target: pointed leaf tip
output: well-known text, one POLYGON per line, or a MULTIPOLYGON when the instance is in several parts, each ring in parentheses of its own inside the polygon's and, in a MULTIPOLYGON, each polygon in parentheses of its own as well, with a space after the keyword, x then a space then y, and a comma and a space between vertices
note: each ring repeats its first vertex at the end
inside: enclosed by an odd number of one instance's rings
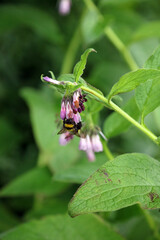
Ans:
POLYGON ((90 52, 96 52, 96 50, 92 48, 90 48, 86 50, 81 56, 81 58, 79 62, 78 62, 74 68, 74 69, 73 73, 75 77, 75 81, 78 82, 79 79, 82 75, 85 68, 88 56, 90 52))

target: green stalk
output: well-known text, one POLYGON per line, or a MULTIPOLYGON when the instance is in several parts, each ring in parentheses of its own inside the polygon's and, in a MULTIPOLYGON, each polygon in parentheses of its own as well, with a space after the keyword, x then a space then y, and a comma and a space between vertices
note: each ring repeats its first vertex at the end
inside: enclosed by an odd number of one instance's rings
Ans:
POLYGON ((155 143, 158 145, 159 145, 159 143, 157 139, 157 136, 155 135, 148 129, 144 126, 142 125, 134 119, 119 107, 114 103, 110 100, 109 102, 108 99, 103 96, 97 92, 92 89, 88 88, 89 87, 82 86, 81 89, 95 96, 102 102, 103 102, 106 107, 110 107, 115 111, 125 118, 127 120, 130 122, 141 131, 147 136, 155 143))
POLYGON ((125 45, 116 34, 111 27, 109 27, 109 26, 105 28, 104 31, 105 34, 112 43, 119 51, 122 55, 124 59, 132 71, 134 71, 138 69, 138 67, 132 56, 129 51, 126 47, 125 45))
POLYGON ((105 143, 107 142, 103 140, 102 144, 103 142, 103 149, 105 154, 109 160, 113 160, 114 158, 109 148, 108 147, 107 143, 105 143))
POLYGON ((79 40, 81 40, 80 35, 80 28, 78 27, 75 32, 70 42, 69 46, 65 55, 64 60, 62 65, 61 74, 69 73, 72 72, 72 68, 75 60, 76 54, 80 45, 81 41, 79 40))
MULTIPOLYGON (((113 30, 111 27, 107 26, 104 30, 104 33, 107 37, 117 49, 121 54, 131 70, 133 71, 138 69, 138 67, 135 61, 129 51, 125 45, 118 36, 113 30)), ((96 11, 101 19, 104 19, 103 15, 102 15, 97 7, 92 1, 93 0, 84 0, 85 3, 88 9, 92 11, 96 11)))
POLYGON ((70 42, 67 50, 65 55, 63 63, 62 62, 61 74, 64 74, 72 72, 72 70, 75 60, 76 54, 80 46, 81 42, 81 22, 86 12, 86 9, 84 9, 80 18, 78 27, 76 29, 70 42))
POLYGON ((152 217, 147 210, 145 210, 140 207, 141 211, 145 218, 150 228, 153 232, 153 234, 155 238, 155 239, 160 240, 160 236, 158 230, 158 229, 155 222, 152 217))
POLYGON ((114 110, 124 117, 125 118, 140 130, 144 133, 154 142, 159 145, 157 140, 157 136, 155 135, 148 129, 144 126, 139 123, 129 115, 120 108, 114 103, 111 101, 110 100, 109 104, 112 108, 114 110))

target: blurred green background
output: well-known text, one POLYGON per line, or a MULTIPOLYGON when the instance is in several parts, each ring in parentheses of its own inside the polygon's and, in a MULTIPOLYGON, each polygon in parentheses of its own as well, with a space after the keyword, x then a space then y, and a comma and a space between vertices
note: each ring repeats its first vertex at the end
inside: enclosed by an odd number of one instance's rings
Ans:
MULTIPOLYGON (((67 213, 67 204, 78 187, 86 178, 107 160, 104 152, 96 155, 97 160, 93 163, 89 163, 84 153, 78 151, 78 138, 65 147, 59 146, 58 131, 56 121, 59 117, 61 96, 40 81, 40 74, 48 75, 49 70, 53 71, 56 77, 63 73, 71 73, 75 64, 84 50, 89 47, 93 47, 98 52, 89 56, 86 70, 83 76, 89 83, 98 88, 106 95, 110 90, 113 84, 125 73, 131 70, 116 47, 104 34, 104 27, 108 25, 112 28, 132 54, 139 67, 142 67, 145 61, 160 43, 160 1, 138 0, 98 0, 94 2, 104 17, 104 22, 100 20, 96 11, 87 7, 84 0, 73 0, 69 14, 65 16, 59 13, 58 1, 44 0, 28 0, 15 1, 3 0, 0 5, 0 108, 1 112, 0 119, 0 214, 0 231, 4 232, 18 224, 35 218, 39 219, 47 214, 67 213)), ((102 129, 106 135, 110 135, 109 147, 115 156, 127 152, 139 152, 146 153, 159 159, 160 155, 158 148, 142 134, 132 126, 126 133, 128 126, 119 131, 113 130, 109 133, 109 122, 105 123, 106 118, 113 113, 109 110, 103 109, 95 118, 97 123, 102 129)), ((116 229, 128 239, 152 239, 152 233, 140 230, 146 224, 140 211, 135 206, 112 213, 101 215, 111 221, 116 229), (139 230, 135 232, 135 227, 139 225, 139 230)), ((160 108, 147 117, 146 123, 153 132, 160 136, 160 108)), ((119 105, 123 106, 132 97, 132 93, 122 95, 123 101, 117 100, 119 105)))

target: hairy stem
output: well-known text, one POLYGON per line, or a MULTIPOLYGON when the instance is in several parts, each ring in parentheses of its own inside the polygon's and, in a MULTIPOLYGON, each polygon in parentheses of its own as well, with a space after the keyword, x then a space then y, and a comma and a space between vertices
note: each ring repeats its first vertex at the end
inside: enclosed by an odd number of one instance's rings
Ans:
MULTIPOLYGON (((118 36, 113 30, 111 27, 107 26, 104 30, 104 33, 107 37, 117 49, 121 54, 131 70, 133 70, 133 71, 138 69, 138 67, 136 63, 131 54, 125 45, 118 36)), ((91 1, 93 0, 84 0, 85 3, 88 9, 92 11, 96 11, 101 19, 104 19, 102 14, 100 12, 96 5, 91 1)))
POLYGON ((141 131, 147 136, 154 142, 158 145, 159 145, 159 143, 156 135, 155 135, 148 129, 146 127, 142 125, 129 115, 114 103, 110 100, 110 101, 102 95, 99 93, 88 87, 82 86, 81 89, 97 97, 106 107, 110 107, 115 111, 125 118, 126 120, 130 122, 141 131))

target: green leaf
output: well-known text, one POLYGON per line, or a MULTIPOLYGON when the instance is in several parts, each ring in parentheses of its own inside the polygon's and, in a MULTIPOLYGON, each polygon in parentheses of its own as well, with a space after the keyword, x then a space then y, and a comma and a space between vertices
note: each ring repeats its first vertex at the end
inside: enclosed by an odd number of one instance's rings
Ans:
POLYGON ((87 103, 86 111, 87 110, 88 110, 90 114, 94 114, 102 110, 103 106, 103 104, 101 104, 97 101, 93 101, 89 99, 87 103))
POLYGON ((8 230, 16 225, 18 225, 19 222, 17 217, 12 214, 1 202, 0 205, 0 233, 8 230))
POLYGON ((54 175, 54 180, 56 181, 65 182, 78 183, 82 183, 95 171, 104 163, 105 163, 107 159, 105 155, 100 153, 96 155, 96 161, 94 162, 88 162, 85 158, 83 163, 81 159, 81 162, 71 167, 65 171, 58 172, 58 173, 54 175))
MULTIPOLYGON (((115 112, 111 114, 107 118, 104 124, 104 133, 108 139, 109 138, 110 138, 118 135, 127 130, 131 125, 132 124, 119 114, 115 112)), ((137 121, 140 115, 140 112, 138 108, 134 98, 131 98, 127 103, 122 109, 126 112, 133 118, 137 121)))
POLYGON ((147 60, 144 65, 144 68, 156 69, 160 70, 160 45, 147 60))
POLYGON ((145 69, 141 69, 131 72, 128 73, 122 76, 118 82, 113 86, 110 92, 108 97, 109 99, 113 96, 118 94, 121 93, 127 92, 133 90, 140 85, 140 84, 145 82, 149 80, 160 79, 160 72, 159 70, 145 69))
POLYGON ((148 80, 147 82, 140 84, 138 88, 137 88, 135 92, 135 96, 136 102, 138 106, 140 111, 141 111, 142 119, 148 114, 158 107, 160 104, 160 100, 159 96, 160 90, 160 79, 157 79, 153 80, 148 80))
POLYGON ((32 124, 34 135, 38 146, 40 150, 44 151, 44 152, 53 150, 55 145, 55 140, 56 134, 52 134, 56 129, 55 117, 53 99, 49 98, 49 99, 44 95, 42 91, 38 91, 30 88, 25 88, 21 90, 21 96, 25 99, 28 104, 30 109, 30 113, 32 124))
POLYGON ((159 173, 160 169, 160 163, 154 159, 146 155, 137 153, 131 154, 126 154, 119 156, 112 161, 106 163, 92 175, 82 185, 77 191, 74 196, 69 205, 69 212, 71 216, 75 216, 86 213, 106 211, 113 211, 138 203, 140 203, 142 207, 147 209, 160 207, 160 177, 159 173))
POLYGON ((0 7, 0 22, 4 24, 0 24, 0 34, 6 33, 7 30, 11 30, 18 27, 22 27, 26 26, 32 29, 34 32, 48 41, 52 43, 57 43, 62 42, 63 39, 57 24, 56 23, 53 17, 53 15, 50 15, 46 12, 37 8, 25 5, 15 4, 17 5, 11 5, 7 4, 6 6, 4 5, 0 7))
POLYGON ((20 225, 20 226, 0 235, 0 239, 3 240, 45 240, 43 239, 50 240, 69 240, 73 239, 78 240, 90 240, 88 239, 97 240, 106 240, 106 235, 108 240, 124 240, 121 236, 112 230, 111 227, 98 217, 92 215, 80 216, 79 218, 73 219, 66 215, 58 215, 56 216, 49 216, 40 220, 34 220, 30 222, 20 225))
POLYGON ((73 73, 75 77, 75 81, 78 82, 79 79, 83 73, 83 72, 85 68, 88 56, 90 52, 97 52, 92 48, 87 49, 83 54, 82 53, 81 59, 76 65, 74 68, 74 69, 73 73))
MULTIPOLYGON (((139 3, 139 0, 101 0, 101 5, 111 5, 109 4, 113 5, 117 5, 126 4, 124 5, 131 3, 139 3)), ((141 2, 147 1, 149 0, 141 0, 141 2)))
POLYGON ((104 29, 108 23, 109 21, 109 17, 107 18, 101 18, 101 17, 97 11, 93 10, 88 10, 82 20, 82 26, 81 24, 82 34, 86 45, 88 45, 98 40, 104 33, 104 29))
POLYGON ((49 197, 51 198, 45 198, 43 199, 43 203, 37 204, 30 210, 29 211, 25 216, 25 220, 29 220, 34 219, 44 218, 44 216, 50 215, 61 214, 65 214, 67 211, 68 203, 67 199, 65 199, 61 200, 61 199, 57 197, 58 198, 49 197))
POLYGON ((48 88, 46 94, 44 91, 40 91, 29 88, 25 88, 21 90, 21 94, 28 104, 30 110, 30 114, 32 125, 34 136, 37 144, 40 150, 40 154, 39 163, 42 165, 47 164, 55 171, 63 170, 67 168, 71 165, 76 161, 79 154, 77 141, 80 139, 76 138, 70 143, 65 146, 59 146, 59 135, 56 134, 61 129, 57 127, 56 118, 56 109, 60 110, 60 104, 59 100, 51 95, 52 91, 48 88), (58 105, 59 102, 59 107, 58 105))
POLYGON ((54 195, 55 195, 62 192, 67 186, 66 184, 58 183, 59 182, 54 182, 52 178, 52 175, 47 168, 35 168, 24 174, 18 177, 1 189, 0 193, 0 197, 4 197, 8 196, 12 197, 17 196, 23 196, 35 194, 54 195))
POLYGON ((140 41, 138 40, 154 37, 160 37, 160 30, 159 32, 160 26, 160 21, 151 21, 153 22, 149 22, 144 24, 139 27, 137 31, 136 30, 132 38, 133 41, 140 41))

